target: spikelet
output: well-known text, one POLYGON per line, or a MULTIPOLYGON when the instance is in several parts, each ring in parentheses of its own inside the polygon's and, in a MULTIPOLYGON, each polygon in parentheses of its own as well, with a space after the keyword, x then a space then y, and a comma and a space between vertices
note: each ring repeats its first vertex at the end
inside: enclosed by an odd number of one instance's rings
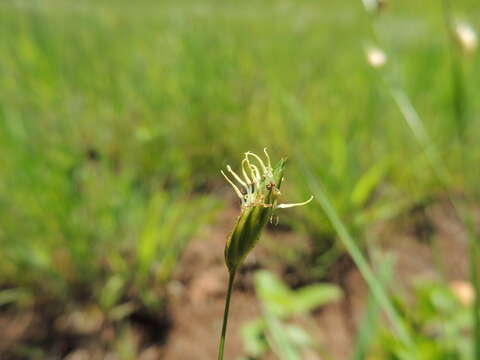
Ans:
POLYGON ((241 211, 239 216, 231 233, 228 238, 225 249, 225 258, 226 264, 230 273, 235 272, 248 254, 254 247, 259 239, 262 230, 272 216, 275 209, 287 208, 304 205, 311 201, 313 197, 306 201, 301 203, 287 204, 278 204, 278 200, 281 195, 280 188, 283 181, 283 173, 286 160, 282 159, 276 167, 272 168, 269 156, 265 148, 264 150, 266 161, 262 160, 259 156, 251 152, 247 152, 241 164, 241 176, 234 172, 229 165, 226 169, 234 180, 230 179, 222 170, 223 175, 230 184, 241 201, 241 211))

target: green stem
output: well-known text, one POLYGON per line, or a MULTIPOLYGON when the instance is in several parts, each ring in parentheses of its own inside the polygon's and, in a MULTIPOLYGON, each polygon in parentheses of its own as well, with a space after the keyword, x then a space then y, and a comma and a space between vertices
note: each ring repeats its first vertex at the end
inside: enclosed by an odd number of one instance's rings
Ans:
POLYGON ((386 290, 381 282, 375 275, 362 252, 352 237, 344 224, 318 181, 304 164, 305 173, 315 196, 315 200, 320 204, 335 230, 338 234, 340 239, 355 263, 366 282, 377 302, 382 307, 390 321, 399 339, 408 350, 413 349, 413 341, 408 330, 387 294, 386 290))
POLYGON ((229 311, 231 296, 236 270, 234 270, 230 272, 228 283, 228 287, 224 312, 222 330, 220 340, 218 358, 218 360, 223 360, 224 356, 224 347, 226 334, 227 326, 229 311))
POLYGON ((465 214, 463 218, 467 228, 469 257, 470 279, 475 292, 474 303, 472 309, 472 313, 474 332, 474 338, 472 343, 473 349, 474 359, 480 359, 480 285, 478 275, 479 251, 478 244, 478 240, 475 235, 473 220, 469 214, 465 214))
MULTIPOLYGON (((394 99, 427 158, 442 187, 445 191, 452 206, 463 223, 468 236, 469 256, 469 262, 471 281, 473 287, 475 291, 475 300, 473 308, 474 340, 472 344, 475 357, 475 359, 480 359, 480 284, 478 274, 478 264, 480 261, 480 257, 478 245, 478 237, 475 232, 475 227, 468 211, 463 211, 461 205, 455 197, 450 189, 451 177, 442 159, 436 149, 435 145, 429 137, 423 122, 412 105, 409 98, 402 89, 395 87, 384 80, 387 84, 394 99)), ((467 170, 465 156, 461 158, 464 175, 467 170)))

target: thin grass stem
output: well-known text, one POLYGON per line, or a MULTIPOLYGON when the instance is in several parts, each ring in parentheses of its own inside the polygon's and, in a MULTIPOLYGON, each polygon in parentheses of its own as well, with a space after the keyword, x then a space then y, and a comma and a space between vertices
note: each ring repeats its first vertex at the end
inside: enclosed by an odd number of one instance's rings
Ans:
POLYGON ((224 349, 226 334, 228 320, 230 303, 233 286, 234 280, 236 273, 236 271, 231 271, 229 275, 227 295, 226 296, 226 300, 224 312, 222 328, 220 340, 218 356, 218 360, 223 360, 224 356, 224 349))
MULTIPOLYGON (((397 105, 407 124, 424 153, 447 196, 450 203, 462 222, 467 233, 469 253, 470 280, 474 289, 475 295, 474 305, 472 311, 474 331, 473 351, 475 359, 480 359, 480 286, 478 274, 478 265, 480 261, 480 256, 478 246, 478 237, 475 233, 475 227, 468 211, 464 211, 459 203, 450 190, 451 181, 451 177, 433 142, 430 138, 423 122, 415 109, 406 93, 401 88, 394 85, 385 78, 383 78, 388 88, 393 99, 397 105)), ((462 159, 464 173, 466 170, 465 159, 462 159)))
POLYGON ((326 194, 323 190, 319 182, 308 169, 305 165, 304 167, 310 186, 315 195, 315 199, 321 206, 338 234, 340 239, 352 258, 361 273, 377 302, 382 308, 389 319, 393 328, 402 344, 408 349, 413 349, 413 342, 410 335, 401 318, 390 300, 384 287, 379 279, 377 279, 362 252, 350 234, 347 228, 338 215, 326 194))
MULTIPOLYGON (((451 56, 452 92, 452 102, 454 110, 453 112, 459 140, 464 141, 464 133, 466 126, 466 110, 468 105, 468 101, 461 64, 455 51, 453 30, 454 24, 451 8, 449 0, 442 0, 445 27, 447 32, 449 49, 451 56)), ((475 234, 475 226, 472 218, 468 212, 463 212, 461 215, 467 231, 468 241, 470 278, 475 294, 474 303, 472 309, 472 314, 474 331, 473 352, 473 359, 480 359, 480 286, 478 274, 479 253, 478 242, 478 238, 475 234)), ((466 175, 467 167, 465 150, 461 159, 464 175, 466 175)), ((456 209, 454 199, 451 200, 456 209)))

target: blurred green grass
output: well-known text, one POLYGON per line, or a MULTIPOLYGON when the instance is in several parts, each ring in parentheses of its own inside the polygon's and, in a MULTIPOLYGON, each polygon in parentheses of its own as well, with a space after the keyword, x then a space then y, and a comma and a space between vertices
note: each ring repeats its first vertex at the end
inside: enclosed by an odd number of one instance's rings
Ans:
MULTIPOLYGON (((211 220, 220 200, 216 190, 223 184, 217 171, 227 163, 235 163, 243 152, 268 147, 272 154, 291 157, 286 193, 294 198, 306 198, 311 192, 302 169, 306 165, 324 184, 342 218, 360 238, 373 222, 389 218, 444 194, 386 90, 365 62, 364 46, 368 44, 370 29, 360 1, 202 1, 94 1, 72 2, 56 0, 6 1, 0 3, 0 266, 0 286, 26 288, 40 296, 73 296, 79 284, 88 284, 94 297, 105 299, 98 289, 113 283, 119 298, 127 286, 133 286, 146 304, 154 303, 148 289, 155 283, 167 281, 186 242, 211 220)), ((460 142, 453 135, 455 128, 451 98, 450 60, 440 1, 421 1, 391 1, 378 23, 378 31, 387 50, 393 74, 409 94, 453 175, 455 191, 468 197, 478 195, 479 128, 479 53, 462 62, 469 102, 466 138, 460 142), (465 158, 469 172, 461 173, 460 159, 465 158)), ((318 206, 299 209, 283 221, 307 234, 325 256, 319 260, 320 273, 344 251, 335 240, 334 231, 318 206)), ((458 15, 480 28, 480 5, 475 0, 462 0, 454 3, 458 15)), ((118 300, 104 300, 111 307, 118 300)))

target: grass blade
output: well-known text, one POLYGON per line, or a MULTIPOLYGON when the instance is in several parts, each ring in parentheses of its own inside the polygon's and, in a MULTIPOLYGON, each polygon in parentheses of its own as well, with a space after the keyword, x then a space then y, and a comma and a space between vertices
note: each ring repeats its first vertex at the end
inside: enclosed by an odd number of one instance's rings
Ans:
POLYGON ((360 271, 374 297, 389 319, 399 339, 406 348, 412 348, 413 342, 401 318, 389 298, 385 289, 380 280, 376 277, 366 259, 347 229, 346 225, 342 222, 318 180, 313 175, 302 162, 303 167, 312 192, 314 193, 315 199, 320 205, 335 229, 340 239, 360 271))
MULTIPOLYGON (((379 307, 377 302, 371 292, 370 293, 368 299, 366 312, 363 316, 357 333, 357 337, 352 358, 352 360, 366 360, 368 351, 371 341, 377 330, 379 315, 379 307)), ((379 264, 379 278, 383 285, 387 283, 392 279, 393 258, 388 257, 383 261, 378 256, 379 264)))

